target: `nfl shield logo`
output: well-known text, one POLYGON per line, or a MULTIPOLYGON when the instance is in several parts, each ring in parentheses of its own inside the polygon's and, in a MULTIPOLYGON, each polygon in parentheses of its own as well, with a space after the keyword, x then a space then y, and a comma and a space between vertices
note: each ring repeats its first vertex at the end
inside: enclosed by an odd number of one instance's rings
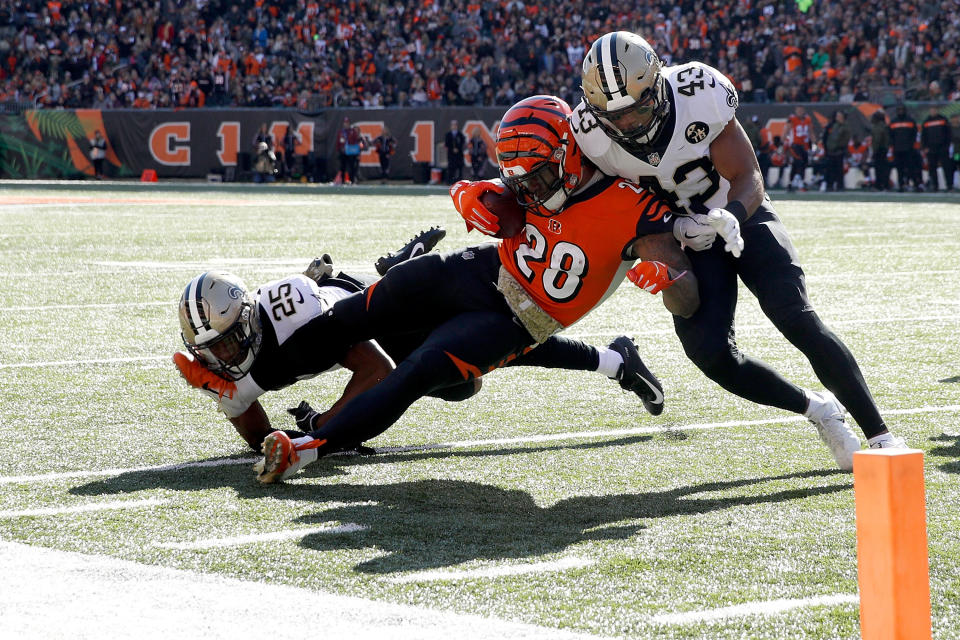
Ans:
POLYGON ((648 164, 654 166, 658 166, 661 159, 659 152, 653 152, 648 155, 648 164))

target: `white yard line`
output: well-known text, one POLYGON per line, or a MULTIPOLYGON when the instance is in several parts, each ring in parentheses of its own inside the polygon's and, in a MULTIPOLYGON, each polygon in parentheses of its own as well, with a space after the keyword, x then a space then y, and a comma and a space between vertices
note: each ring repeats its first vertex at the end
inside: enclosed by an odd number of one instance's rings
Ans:
POLYGON ((330 524, 318 527, 284 530, 272 532, 220 538, 202 539, 187 542, 169 543, 155 543, 155 547, 178 550, 201 550, 267 542, 271 542, 302 538, 308 535, 319 534, 326 534, 331 535, 357 532, 366 530, 369 528, 352 522, 335 525, 330 524))
MULTIPOLYGON (((770 425, 806 421, 806 417, 795 415, 756 420, 748 420, 664 426, 641 427, 610 430, 578 431, 495 439, 481 439, 417 445, 375 448, 378 453, 397 453, 436 450, 450 450, 470 448, 584 439, 592 439, 662 433, 670 431, 705 430, 747 426, 770 425)), ((220 459, 174 464, 128 468, 114 468, 98 470, 61 472, 45 474, 13 476, 0 476, 0 485, 7 484, 56 481, 119 475, 126 473, 139 473, 153 471, 177 471, 188 468, 229 466, 255 463, 260 458, 254 457, 220 459)), ((953 413, 960 411, 960 405, 945 405, 904 409, 880 410, 882 415, 907 415, 953 413)))
POLYGON ((88 359, 30 362, 22 363, 0 364, 0 369, 12 369, 41 368, 55 366, 68 366, 109 364, 116 363, 151 362, 170 359, 172 355, 136 356, 128 357, 88 359))
POLYGON ((519 564, 513 564, 497 565, 467 570, 436 570, 419 572, 392 577, 388 580, 393 583, 403 583, 478 579, 562 571, 590 566, 595 564, 594 560, 576 557, 570 557, 553 561, 519 564))
POLYGON ((379 640, 448 640, 455 637, 482 640, 601 640, 595 636, 472 615, 464 615, 334 594, 303 588, 236 579, 131 562, 103 556, 91 556, 0 541, 0 573, 11 587, 3 592, 0 638, 69 638, 73 640, 99 640, 103 638, 137 638, 143 640, 168 640, 172 638, 203 638, 210 640, 262 637, 281 637, 288 640, 307 640, 322 637, 379 640))
POLYGON ((706 622, 721 621, 729 618, 756 615, 772 615, 798 608, 855 604, 859 602, 859 596, 851 594, 837 594, 798 599, 784 599, 747 603, 714 609, 670 614, 663 614, 651 617, 650 621, 658 624, 679 625, 706 622))
POLYGON ((55 507, 18 510, 0 510, 0 519, 27 517, 59 515, 64 515, 111 510, 138 509, 164 505, 170 502, 166 499, 148 498, 150 499, 100 502, 66 507, 55 507))

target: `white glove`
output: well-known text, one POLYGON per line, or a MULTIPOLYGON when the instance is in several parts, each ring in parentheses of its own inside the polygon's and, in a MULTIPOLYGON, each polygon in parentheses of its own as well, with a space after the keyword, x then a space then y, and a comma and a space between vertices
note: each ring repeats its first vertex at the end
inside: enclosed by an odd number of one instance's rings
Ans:
POLYGON ((681 248, 689 247, 695 251, 702 251, 710 248, 714 243, 717 231, 708 221, 707 215, 701 214, 692 214, 688 216, 678 216, 673 227, 673 234, 680 244, 681 248))
POLYGON ((725 250, 733 254, 734 257, 739 258, 744 247, 744 241, 741 235, 739 222, 733 214, 725 209, 721 208, 713 208, 707 214, 708 222, 725 241, 725 250))

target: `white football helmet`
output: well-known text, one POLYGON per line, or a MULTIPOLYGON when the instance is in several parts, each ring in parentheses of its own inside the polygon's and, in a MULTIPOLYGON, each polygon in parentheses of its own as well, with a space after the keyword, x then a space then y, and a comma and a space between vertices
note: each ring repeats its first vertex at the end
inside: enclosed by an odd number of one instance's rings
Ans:
POLYGON ((582 69, 582 88, 587 106, 607 135, 629 150, 635 150, 653 142, 670 113, 669 88, 661 73, 662 63, 650 45, 639 35, 624 30, 605 34, 594 42, 584 59, 582 69))
POLYGON ((214 373, 226 379, 236 381, 246 375, 252 366, 260 345, 261 333, 254 299, 242 281, 232 274, 215 271, 207 271, 194 278, 186 287, 179 303, 179 316, 183 342, 190 353, 214 373))

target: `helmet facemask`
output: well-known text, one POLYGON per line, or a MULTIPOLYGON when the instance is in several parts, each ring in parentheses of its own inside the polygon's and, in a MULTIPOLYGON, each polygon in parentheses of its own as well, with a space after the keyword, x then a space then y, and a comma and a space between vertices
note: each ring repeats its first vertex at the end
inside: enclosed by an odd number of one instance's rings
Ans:
POLYGON ((570 112, 569 106, 558 98, 550 96, 536 96, 522 101, 510 109, 504 116, 498 131, 496 147, 498 163, 502 180, 515 196, 519 204, 532 214, 550 218, 560 213, 568 198, 579 184, 582 171, 582 160, 577 147, 572 143, 567 117, 570 112))

